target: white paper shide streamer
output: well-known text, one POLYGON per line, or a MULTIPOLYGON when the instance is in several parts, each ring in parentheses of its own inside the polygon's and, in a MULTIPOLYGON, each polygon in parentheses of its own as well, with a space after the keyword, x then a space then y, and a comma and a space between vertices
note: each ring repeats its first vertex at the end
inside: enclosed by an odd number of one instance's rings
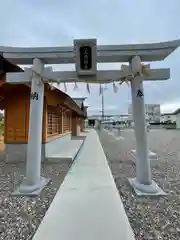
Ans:
POLYGON ((118 88, 115 83, 114 81, 113 83, 113 89, 114 93, 117 93, 118 92, 118 88))
POLYGON ((88 82, 86 85, 86 87, 89 94, 90 94, 90 87, 88 82))
POLYGON ((50 89, 53 90, 55 89, 53 82, 50 82, 49 85, 50 85, 50 89))
POLYGON ((59 76, 57 79, 57 86, 60 87, 60 81, 61 81, 59 76))
POLYGON ((107 84, 105 84, 104 90, 106 90, 104 91, 108 90, 107 84))
POLYGON ((64 83, 64 91, 67 92, 67 86, 65 82, 64 83))
POLYGON ((73 90, 76 91, 78 88, 77 82, 75 81, 73 90))
POLYGON ((101 84, 100 83, 99 90, 99 95, 102 95, 103 88, 101 84))

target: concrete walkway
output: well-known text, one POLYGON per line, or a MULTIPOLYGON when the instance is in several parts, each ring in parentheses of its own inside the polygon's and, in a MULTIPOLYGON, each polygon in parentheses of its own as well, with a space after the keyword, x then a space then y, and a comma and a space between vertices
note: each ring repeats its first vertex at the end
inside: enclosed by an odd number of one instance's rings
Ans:
POLYGON ((60 150, 58 151, 53 153, 49 156, 47 158, 49 163, 67 162, 72 163, 76 157, 81 148, 84 141, 85 140, 79 139, 75 139, 77 140, 70 140, 58 149, 60 150))
POLYGON ((133 232, 130 225, 112 175, 110 170, 97 133, 93 130, 88 133, 83 146, 60 188, 37 231, 32 240, 58 240, 60 239, 67 240, 135 240, 133 232))

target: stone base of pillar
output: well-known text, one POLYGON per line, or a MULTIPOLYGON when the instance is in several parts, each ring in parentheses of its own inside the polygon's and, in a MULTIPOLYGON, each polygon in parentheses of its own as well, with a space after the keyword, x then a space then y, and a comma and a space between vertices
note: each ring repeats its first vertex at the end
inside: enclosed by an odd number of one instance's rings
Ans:
POLYGON ((137 182, 136 178, 132 178, 127 180, 129 181, 129 182, 132 187, 137 195, 140 196, 146 196, 150 195, 151 196, 165 196, 167 195, 153 180, 151 185, 147 185, 141 184, 137 182))
POLYGON ((114 135, 113 132, 108 131, 108 135, 114 135))
POLYGON ((118 136, 116 137, 114 133, 115 132, 111 132, 108 130, 104 129, 107 133, 108 135, 112 136, 117 140, 124 140, 124 137, 120 136, 118 136))
POLYGON ((47 179, 43 177, 41 177, 39 182, 37 184, 33 185, 28 185, 25 179, 24 181, 16 191, 11 194, 14 196, 27 196, 34 197, 40 195, 41 192, 45 186, 49 183, 50 179, 47 179))
POLYGON ((114 138, 117 140, 124 140, 124 137, 120 136, 114 138))
POLYGON ((115 139, 118 140, 124 140, 124 138, 125 137, 121 136, 121 132, 123 132, 119 129, 116 129, 115 135, 115 139))
MULTIPOLYGON (((148 152, 148 158, 150 162, 151 167, 154 167, 158 165, 158 158, 157 154, 153 152, 149 149, 148 152)), ((136 163, 137 156, 136 155, 136 151, 134 148, 132 151, 131 149, 131 154, 133 157, 133 162, 136 163)))

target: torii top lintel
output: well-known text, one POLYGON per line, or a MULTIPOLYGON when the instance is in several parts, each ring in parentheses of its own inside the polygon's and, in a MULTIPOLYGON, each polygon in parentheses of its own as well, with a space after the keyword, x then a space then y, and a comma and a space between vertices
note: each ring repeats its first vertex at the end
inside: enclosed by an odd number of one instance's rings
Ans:
MULTIPOLYGON (((164 42, 156 43, 140 44, 122 45, 105 45, 97 46, 97 62, 101 63, 110 62, 128 62, 132 56, 136 55, 140 56, 143 62, 160 61, 165 59, 169 55, 177 48, 180 46, 180 40, 175 40, 173 41, 164 42)), ((15 64, 29 65, 32 64, 34 58, 43 59, 46 64, 62 64, 75 63, 74 54, 74 47, 39 47, 31 48, 9 47, 0 47, 0 51, 6 59, 15 64)))

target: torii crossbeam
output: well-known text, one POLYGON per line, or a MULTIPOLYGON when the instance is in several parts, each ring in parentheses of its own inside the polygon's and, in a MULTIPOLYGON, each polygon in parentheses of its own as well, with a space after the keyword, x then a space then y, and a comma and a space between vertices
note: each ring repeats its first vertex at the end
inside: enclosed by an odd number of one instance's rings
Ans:
MULTIPOLYGON (((90 77, 81 77, 80 79, 75 71, 54 71, 53 73, 49 67, 44 69, 44 77, 43 82, 46 83, 50 82, 50 79, 55 82, 57 82, 59 78, 59 83, 64 82, 68 83, 81 82, 102 84, 105 83, 111 83, 112 81, 116 82, 120 82, 120 78, 121 80, 125 76, 122 70, 103 70, 97 71, 97 75, 89 78, 90 77)), ((32 72, 30 71, 24 71, 26 72, 14 73, 7 73, 6 80, 7 83, 18 84, 27 83, 31 83, 32 79, 32 72)), ((170 69, 166 68, 162 69, 151 69, 149 73, 149 76, 144 80, 148 81, 165 80, 166 80, 170 78, 170 69)))

